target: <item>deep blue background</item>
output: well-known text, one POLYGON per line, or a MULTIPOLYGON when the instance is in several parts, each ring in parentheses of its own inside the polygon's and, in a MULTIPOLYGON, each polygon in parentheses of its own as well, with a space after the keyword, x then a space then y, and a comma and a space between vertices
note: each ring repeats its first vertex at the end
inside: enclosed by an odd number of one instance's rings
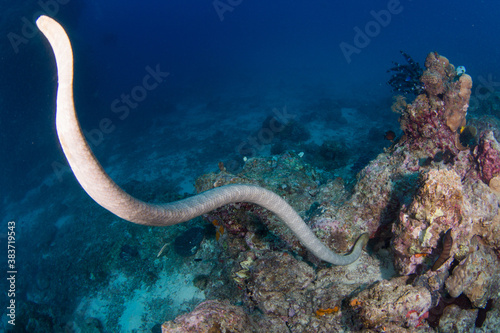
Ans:
MULTIPOLYGON (((448 57, 454 65, 466 65, 468 73, 475 79, 479 76, 498 75, 500 50, 498 17, 500 3, 493 1, 447 1, 431 2, 400 0, 401 13, 392 16, 390 24, 382 28, 359 53, 352 55, 352 61, 348 64, 339 47, 340 42, 353 43, 355 26, 363 29, 373 18, 369 11, 386 10, 389 1, 282 1, 244 0, 225 14, 222 22, 210 0, 184 1, 88 1, 70 0, 67 4, 61 5, 54 17, 62 23, 68 31, 74 47, 76 80, 75 97, 83 128, 93 128, 102 117, 112 117, 110 106, 112 101, 138 84, 145 74, 145 67, 159 65, 162 70, 170 72, 168 80, 150 94, 147 100, 132 116, 128 126, 137 125, 137 133, 148 126, 150 119, 175 107, 177 102, 207 102, 214 96, 244 90, 270 90, 280 81, 291 87, 326 85, 338 94, 332 98, 365 96, 368 100, 385 99, 392 95, 386 83, 392 60, 403 61, 398 50, 404 50, 422 64, 428 51, 436 51, 448 57)), ((41 178, 52 172, 51 161, 64 162, 56 137, 54 124, 55 74, 53 56, 45 40, 39 35, 32 37, 15 52, 8 39, 9 31, 20 35, 24 16, 32 21, 33 14, 42 10, 36 2, 17 2, 16 7, 9 6, 2 8, 1 75, 0 97, 1 107, 1 193, 17 200, 29 189, 38 186, 41 178)), ((118 142, 121 138, 109 138, 118 142)))

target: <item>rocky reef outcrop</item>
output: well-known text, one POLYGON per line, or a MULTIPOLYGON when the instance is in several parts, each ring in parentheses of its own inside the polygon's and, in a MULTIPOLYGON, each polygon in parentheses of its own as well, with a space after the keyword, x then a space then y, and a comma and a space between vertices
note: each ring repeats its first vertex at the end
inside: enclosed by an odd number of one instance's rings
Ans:
POLYGON ((423 321, 427 318, 432 302, 430 293, 425 287, 419 286, 413 286, 407 283, 408 278, 403 276, 389 280, 383 280, 378 282, 373 286, 363 291, 350 300, 350 304, 354 309, 363 325, 369 328, 376 328, 388 324, 395 325, 400 327, 415 328, 423 326, 423 321))
MULTIPOLYGON (((455 72, 455 67, 444 57, 432 51, 427 57, 424 71, 420 79, 423 89, 411 104, 399 97, 393 109, 401 113, 400 122, 404 135, 358 173, 356 185, 349 189, 341 178, 329 179, 327 174, 310 166, 296 152, 288 152, 276 157, 249 159, 241 172, 235 176, 222 168, 220 172, 202 176, 197 182, 197 190, 202 191, 225 184, 238 183, 258 184, 283 196, 299 213, 322 241, 337 252, 348 252, 359 234, 369 232, 371 239, 366 254, 353 264, 345 267, 336 267, 320 262, 309 254, 282 223, 262 208, 249 204, 232 204, 206 214, 205 219, 218 227, 217 241, 226 254, 226 265, 238 297, 239 309, 234 311, 247 328, 241 332, 252 331, 256 325, 274 325, 275 331, 304 332, 450 332, 488 332, 499 323, 494 316, 500 310, 500 220, 499 209, 500 187, 500 147, 491 129, 479 130, 477 145, 462 145, 460 136, 465 125, 472 85, 470 75, 455 72)), ((164 332, 185 332, 171 329, 196 321, 201 315, 196 310, 164 325, 164 332)), ((226 306, 212 311, 227 312, 226 306)), ((211 321, 206 327, 214 327, 211 321)))
POLYGON ((467 74, 458 75, 454 67, 447 58, 432 51, 427 57, 425 64, 426 69, 420 78, 424 90, 412 103, 400 108, 401 114, 400 123, 405 135, 406 145, 413 151, 422 155, 432 156, 441 150, 449 150, 455 154, 460 148, 457 130, 466 125, 466 118, 472 86, 472 78, 467 74))

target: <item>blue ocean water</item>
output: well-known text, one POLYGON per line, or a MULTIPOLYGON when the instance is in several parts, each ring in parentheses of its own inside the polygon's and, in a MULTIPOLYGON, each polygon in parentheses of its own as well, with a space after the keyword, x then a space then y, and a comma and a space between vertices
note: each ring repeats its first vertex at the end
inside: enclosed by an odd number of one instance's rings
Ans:
MULTIPOLYGON (((158 250, 181 230, 142 228, 114 218, 86 195, 72 176, 59 145, 54 123, 57 76, 51 48, 32 24, 40 13, 51 15, 64 26, 70 36, 75 57, 75 102, 81 124, 97 157, 113 178, 135 195, 153 201, 172 200, 194 192, 194 180, 205 173, 217 171, 220 160, 237 172, 244 163, 243 157, 272 155, 272 139, 253 138, 269 115, 290 114, 309 132, 306 143, 321 146, 326 140, 336 140, 354 153, 340 164, 320 164, 334 175, 353 180, 356 172, 390 144, 382 136, 388 130, 399 131, 397 115, 390 111, 392 92, 387 82, 392 61, 405 62, 399 53, 402 49, 422 65, 428 52, 435 51, 449 58, 451 63, 464 66, 476 85, 497 91, 500 53, 498 15, 500 4, 493 1, 444 1, 436 3, 407 0, 334 2, 330 1, 228 1, 109 1, 48 0, 0 5, 2 14, 0 111, 2 171, 0 177, 0 191, 2 195, 0 241, 7 243, 8 221, 16 221, 16 305, 19 327, 28 325, 27 313, 45 328, 43 320, 52 312, 51 322, 59 328, 84 315, 97 317, 101 306, 115 318, 104 326, 120 325, 124 332, 136 327, 151 327, 195 306, 204 296, 197 288, 186 288, 185 297, 166 297, 153 282, 157 298, 165 297, 164 307, 145 315, 126 324, 121 320, 131 308, 123 304, 125 298, 97 296, 99 288, 126 289, 139 300, 144 280, 160 281, 174 275, 182 282, 182 274, 172 268, 167 277, 163 265, 154 260, 158 250), (143 274, 134 277, 134 268, 141 259, 153 267, 143 274), (127 278, 135 281, 131 286, 124 283, 127 278), (145 244, 146 234, 155 235, 145 244), (97 260, 97 252, 106 254, 97 260), (157 317, 162 311, 171 314, 157 317)), ((7 267, 7 253, 0 255, 1 267, 7 267)), ((2 327, 9 328, 8 316, 2 315, 2 327)), ((297 150, 308 146, 300 143, 289 147, 297 150)), ((186 263, 179 257, 174 263, 180 267, 186 263)), ((1 285, 5 295, 8 286, 1 285)))

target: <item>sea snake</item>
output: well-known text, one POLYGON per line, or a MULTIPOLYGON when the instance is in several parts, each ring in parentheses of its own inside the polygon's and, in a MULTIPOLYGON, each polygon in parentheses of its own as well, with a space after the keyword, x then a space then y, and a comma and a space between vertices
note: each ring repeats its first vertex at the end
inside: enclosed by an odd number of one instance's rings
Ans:
POLYGON ((261 187, 250 185, 229 185, 218 187, 185 199, 170 203, 154 205, 143 202, 131 196, 124 191, 109 177, 95 157, 84 136, 79 124, 74 106, 73 93, 73 54, 70 41, 64 29, 58 22, 46 16, 40 16, 35 23, 48 40, 53 50, 56 61, 58 77, 58 83, 56 103, 56 126, 58 137, 64 153, 73 172, 83 189, 101 206, 120 217, 134 223, 150 226, 166 226, 184 222, 220 207, 230 203, 241 202, 248 202, 256 204, 269 210, 275 214, 289 227, 304 246, 317 257, 335 265, 347 265, 357 260, 369 238, 366 233, 359 237, 351 253, 347 255, 340 255, 333 252, 320 241, 293 208, 277 194, 261 187))

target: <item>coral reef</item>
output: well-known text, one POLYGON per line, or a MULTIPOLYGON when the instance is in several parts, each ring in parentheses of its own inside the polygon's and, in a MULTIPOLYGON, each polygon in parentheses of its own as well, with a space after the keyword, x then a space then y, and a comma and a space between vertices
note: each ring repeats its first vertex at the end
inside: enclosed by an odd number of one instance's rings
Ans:
POLYGON ((474 155, 478 164, 481 178, 486 184, 489 184, 490 180, 496 176, 500 174, 500 145, 495 138, 492 132, 489 131, 482 134, 480 138, 478 146, 474 150, 474 155))
POLYGON ((472 80, 469 75, 465 74, 458 76, 454 67, 447 58, 432 52, 427 56, 425 64, 426 69, 420 79, 423 85, 423 93, 418 95, 412 104, 408 105, 402 113, 400 122, 411 149, 421 151, 423 155, 432 156, 438 151, 448 149, 454 152, 457 151, 458 129, 466 124, 465 118, 469 104, 472 85, 472 80))
MULTIPOLYGON (((219 172, 202 176, 196 183, 197 190, 211 192, 166 205, 150 205, 128 196, 106 175, 78 133, 60 137, 64 148, 76 146, 80 153, 67 153, 70 166, 80 165, 90 161, 94 171, 74 169, 78 179, 96 200, 120 216, 148 225, 175 224, 202 214, 209 227, 216 226, 211 238, 204 237, 206 229, 197 226, 179 235, 173 246, 179 260, 189 260, 189 255, 197 254, 193 261, 205 265, 202 273, 191 277, 198 290, 203 289, 209 300, 200 304, 192 311, 162 324, 162 332, 338 332, 367 331, 418 332, 471 330, 475 326, 493 327, 496 321, 487 313, 498 314, 500 265, 499 252, 499 148, 492 132, 481 131, 478 147, 471 149, 460 144, 460 130, 465 126, 472 82, 467 74, 458 74, 446 58, 434 52, 428 55, 422 76, 418 65, 404 52, 408 65, 397 65, 393 70, 400 73, 394 79, 399 89, 419 94, 411 105, 399 97, 393 109, 400 113, 403 137, 359 172, 356 184, 347 191, 345 182, 307 164, 299 153, 289 152, 266 158, 248 158, 240 174, 231 174, 219 163, 219 172), (329 248, 308 247, 316 254, 331 253, 330 249, 348 253, 362 232, 370 234, 369 256, 363 253, 351 266, 335 267, 311 255, 299 240, 321 239, 329 248), (286 204, 282 197, 291 204, 287 214, 281 210, 286 204), (100 177, 99 187, 94 189, 96 175, 100 177), (271 211, 278 211, 283 218, 279 219, 271 211), (411 86, 400 85, 404 78, 411 86)), ((127 268, 137 270, 143 251, 137 244, 120 242, 109 251, 127 268)), ((300 142, 310 137, 307 129, 297 122, 285 125, 278 136, 281 141, 300 142)), ((74 111, 72 95, 58 93, 58 103, 63 111, 74 111)), ((343 148, 327 141, 321 151, 326 159, 334 157, 343 148)), ((71 91, 72 71, 62 72, 59 89, 71 91)), ((150 280, 159 279, 156 270, 136 274, 147 274, 150 280)), ((54 23, 48 18, 41 18, 41 27, 54 23)), ((40 279, 37 284, 46 290, 48 283, 40 279)), ((365 245, 368 238, 365 233, 358 245, 365 245)), ((266 119, 262 128, 270 127, 272 119, 266 119)), ((344 255, 329 263, 343 263, 344 255)), ((165 244, 160 251, 159 256, 169 247, 165 244)), ((362 250, 357 245, 356 259, 362 250)))
POLYGON ((255 302, 257 307, 264 313, 280 316, 287 316, 295 308, 298 310, 305 307, 307 303, 306 294, 307 287, 311 284, 315 276, 314 270, 310 266, 303 262, 297 260, 287 253, 276 253, 272 252, 264 255, 255 261, 251 274, 250 284, 248 287, 252 292, 251 299, 255 302))
POLYGON ((415 328, 423 325, 423 320, 429 316, 427 312, 431 305, 431 296, 429 291, 423 287, 417 287, 407 284, 407 277, 398 277, 388 281, 384 280, 377 283, 372 287, 363 291, 354 298, 350 300, 350 304, 354 309, 362 322, 366 327, 371 328, 379 327, 389 323, 400 327, 411 328, 415 328))
POLYGON ((223 302, 213 300, 206 301, 197 306, 191 313, 177 317, 174 322, 167 322, 162 325, 162 333, 188 333, 211 332, 254 332, 256 328, 248 315, 244 312, 242 308, 229 304, 229 302, 223 302))
POLYGON ((270 213, 254 205, 232 204, 205 215, 207 220, 227 230, 218 240, 227 255, 233 258, 232 279, 244 294, 242 301, 252 317, 259 308, 261 323, 275 323, 277 332, 285 325, 290 332, 349 332, 363 330, 367 332, 425 332, 472 331, 487 332, 498 324, 494 316, 498 311, 500 228, 499 200, 500 192, 499 147, 493 130, 480 123, 478 144, 466 147, 460 143, 460 131, 464 128, 472 81, 466 74, 458 75, 447 59, 432 52, 427 58, 425 71, 420 78, 423 90, 410 105, 402 96, 396 99, 392 109, 402 115, 400 120, 404 135, 358 173, 356 184, 349 190, 341 178, 329 179, 292 151, 270 158, 253 158, 248 160, 241 173, 233 176, 225 171, 200 177, 196 185, 200 191, 225 184, 238 183, 260 184, 286 197, 323 242, 339 252, 347 252, 353 245, 359 232, 369 232, 371 239, 370 256, 364 256, 352 267, 329 267, 310 256, 289 231, 270 213))
POLYGON ((478 310, 471 309, 467 310, 466 309, 462 309, 456 305, 450 305, 444 309, 443 315, 441 317, 439 324, 439 332, 473 332, 477 315, 478 310))
MULTIPOLYGON (((248 160, 242 172, 237 176, 222 172, 218 174, 208 174, 199 178, 196 183, 196 188, 199 192, 208 190, 212 187, 235 183, 244 184, 256 184, 272 190, 285 197, 290 204, 300 211, 307 211, 315 201, 318 190, 319 175, 296 154, 289 152, 268 160, 260 159, 252 159, 248 160)), ((269 247, 268 243, 262 242, 263 238, 273 235, 279 237, 274 241, 279 244, 283 242, 289 248, 301 254, 305 255, 304 249, 295 236, 274 216, 268 211, 256 205, 244 203, 238 203, 225 206, 204 215, 210 221, 217 220, 226 230, 225 236, 220 239, 230 251, 241 251, 254 248, 269 247)))
MULTIPOLYGON (((398 223, 393 225, 393 244, 395 252, 395 265, 399 272, 404 275, 414 273, 419 265, 430 266, 429 258, 433 257, 433 249, 437 248, 442 236, 450 229, 457 244, 465 242, 464 236, 459 233, 460 228, 467 228, 467 221, 463 217, 463 190, 460 178, 454 170, 438 170, 434 169, 422 175, 420 180, 422 184, 411 204, 401 210, 398 223)), ((452 248, 452 253, 457 252, 457 245, 452 248)))
POLYGON ((475 236, 472 241, 469 254, 462 260, 458 266, 454 268, 451 276, 446 281, 446 288, 452 297, 456 297, 464 293, 476 308, 483 308, 487 305, 488 300, 497 297, 500 291, 500 282, 498 278, 500 274, 499 260, 493 249, 481 243, 481 241, 478 236, 475 236))

